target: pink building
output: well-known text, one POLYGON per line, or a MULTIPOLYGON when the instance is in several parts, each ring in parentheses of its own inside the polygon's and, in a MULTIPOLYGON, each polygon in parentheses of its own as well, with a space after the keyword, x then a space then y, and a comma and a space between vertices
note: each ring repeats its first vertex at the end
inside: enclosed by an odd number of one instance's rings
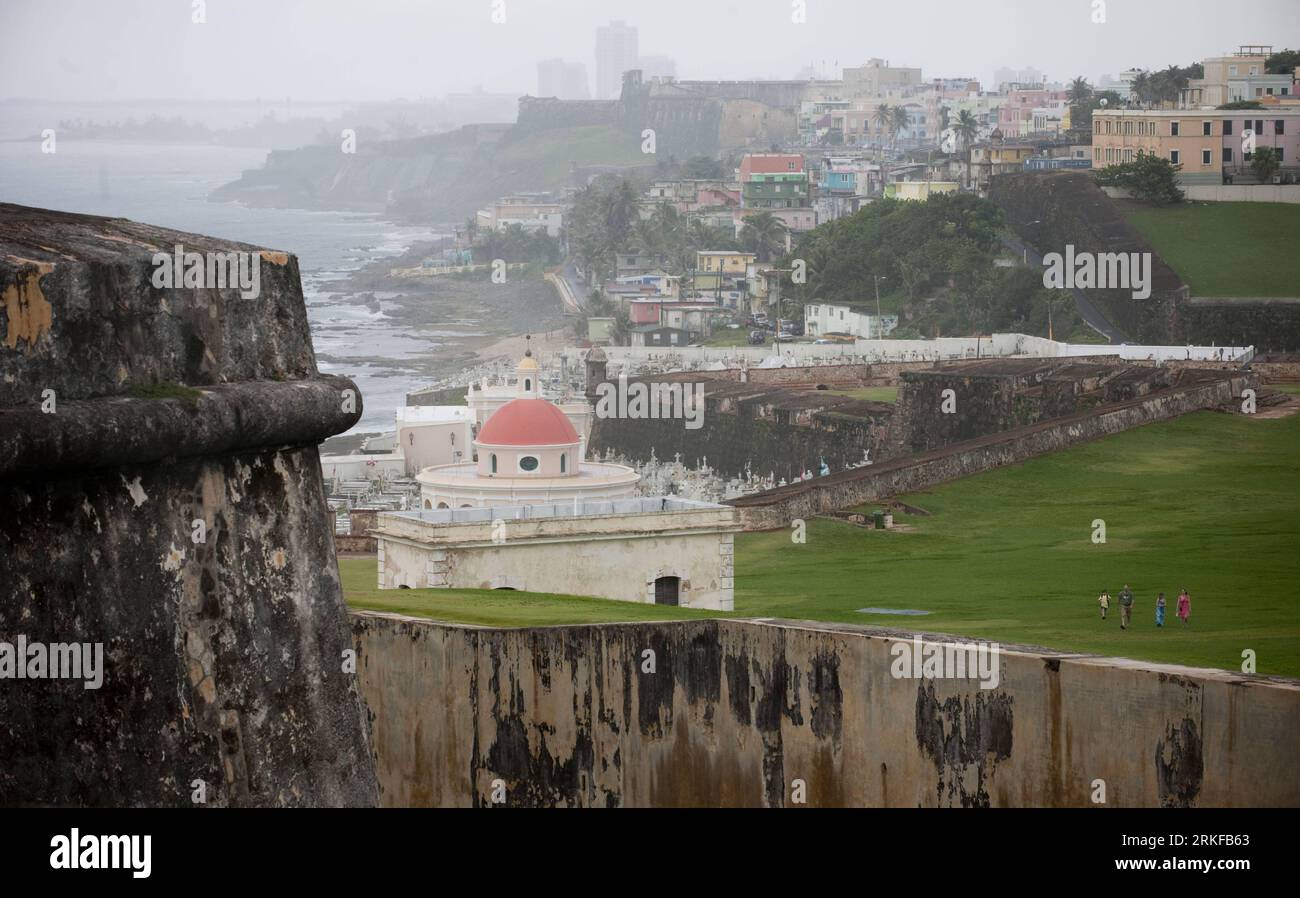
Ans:
MULTIPOLYGON (((1225 176, 1234 176, 1250 166, 1254 154, 1247 151, 1246 131, 1251 132, 1255 147, 1273 147, 1282 166, 1289 169, 1300 167, 1300 110, 1262 109, 1252 110, 1215 110, 1213 115, 1220 120, 1211 124, 1211 133, 1219 132, 1221 139, 1220 159, 1225 176)), ((1200 119, 1195 119, 1193 124, 1200 124, 1203 131, 1204 125, 1200 119)))
POLYGON ((1063 90, 1031 89, 1013 89, 1007 93, 1007 101, 998 109, 998 126, 1007 137, 1023 136, 1032 130, 1033 113, 1034 109, 1044 107, 1068 99, 1068 92, 1063 90))

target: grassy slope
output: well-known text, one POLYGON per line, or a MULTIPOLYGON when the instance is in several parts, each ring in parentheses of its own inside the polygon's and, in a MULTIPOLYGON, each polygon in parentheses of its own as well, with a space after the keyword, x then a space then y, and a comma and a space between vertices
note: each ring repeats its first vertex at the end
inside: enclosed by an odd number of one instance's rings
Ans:
POLYGON ((1155 209, 1134 203, 1119 203, 1123 214, 1189 285, 1193 296, 1300 296, 1300 255, 1294 248, 1295 235, 1300 232, 1300 205, 1277 203, 1186 203, 1155 209))
POLYGON ((1300 676, 1300 613, 1297 544, 1300 539, 1299 472, 1292 461, 1300 444, 1300 416, 1276 420, 1255 420, 1202 412, 901 498, 933 514, 898 519, 918 529, 911 533, 874 533, 831 521, 810 521, 807 545, 794 545, 785 533, 757 534, 738 541, 736 608, 745 614, 823 619, 929 629, 1060 648, 1231 669, 1240 667, 1242 649, 1255 649, 1260 672, 1300 676), (1126 581, 1137 595, 1133 628, 1121 633, 1115 613, 1102 624, 1094 600, 1104 586, 1115 596, 1126 581), (1173 599, 1184 584, 1192 596, 1193 625, 1186 630, 1172 617, 1173 599), (929 610, 924 618, 854 613, 863 606, 929 610), (1153 626, 1155 594, 1162 589, 1171 603, 1165 630, 1153 626), (1093 519, 1105 520, 1108 542, 1096 546, 1090 539, 1093 519))
MULTIPOLYGON (((853 622, 979 636, 996 640, 1199 666, 1238 669, 1243 648, 1256 650, 1259 672, 1300 676, 1300 555, 1299 471, 1293 461, 1300 444, 1300 417, 1259 421, 1207 412, 1144 428, 901 498, 933 515, 900 517, 914 532, 877 533, 830 520, 809 520, 806 544, 793 544, 787 532, 744 534, 737 537, 736 614, 853 622), (1127 580, 1138 596, 1132 629, 1119 631, 1117 605, 1106 623, 1100 622, 1094 599, 1103 586, 1115 595, 1127 580), (1173 615, 1173 599, 1184 584, 1193 598, 1193 624, 1185 630, 1173 615), (1155 591, 1164 590, 1171 603, 1165 630, 1152 626, 1155 591), (927 610, 925 617, 859 614, 854 609, 868 606, 927 610), (1091 543, 1092 521, 1106 521, 1107 543, 1091 543)), ((596 600, 497 592, 374 589, 374 560, 341 561, 349 604, 475 623, 521 625, 685 617, 691 612, 596 600)))
POLYGON ((633 166, 654 165, 656 156, 640 153, 640 141, 612 126, 594 125, 544 131, 532 134, 502 150, 496 161, 503 168, 517 167, 527 170, 548 188, 568 184, 571 164, 633 166))

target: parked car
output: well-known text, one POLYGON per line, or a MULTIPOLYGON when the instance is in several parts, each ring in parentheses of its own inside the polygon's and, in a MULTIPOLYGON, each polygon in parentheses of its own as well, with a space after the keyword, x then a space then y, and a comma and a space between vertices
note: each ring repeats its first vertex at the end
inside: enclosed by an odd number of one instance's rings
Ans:
POLYGON ((752 345, 765 345, 766 341, 766 334, 760 330, 754 330, 750 332, 748 339, 748 343, 752 345))

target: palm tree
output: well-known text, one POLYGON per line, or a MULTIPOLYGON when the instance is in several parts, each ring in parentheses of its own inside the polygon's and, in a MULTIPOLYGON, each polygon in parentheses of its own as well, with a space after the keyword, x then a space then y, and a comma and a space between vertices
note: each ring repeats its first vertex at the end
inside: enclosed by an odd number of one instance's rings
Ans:
POLYGON ((1131 94, 1141 103, 1146 103, 1150 101, 1152 86, 1150 73, 1144 70, 1140 70, 1135 76, 1132 82, 1131 89, 1131 94))
POLYGON ((979 131, 979 124, 971 112, 963 108, 959 113, 955 121, 954 127, 960 140, 963 149, 968 151, 979 131))
POLYGON ((1093 89, 1084 76, 1077 76, 1071 83, 1067 91, 1067 102, 1070 107, 1081 107, 1089 104, 1093 95, 1093 89))
POLYGON ((763 211, 750 216, 745 219, 740 235, 740 239, 745 249, 756 254, 759 262, 768 262, 774 254, 785 251, 786 224, 770 212, 763 211))
POLYGON ((893 119, 892 108, 888 105, 883 103, 878 106, 873 115, 873 121, 876 126, 878 137, 882 137, 892 123, 893 119))
POLYGON ((893 136, 895 147, 896 145, 899 132, 906 129, 909 125, 910 121, 907 109, 903 105, 893 107, 891 113, 892 123, 894 132, 893 136))

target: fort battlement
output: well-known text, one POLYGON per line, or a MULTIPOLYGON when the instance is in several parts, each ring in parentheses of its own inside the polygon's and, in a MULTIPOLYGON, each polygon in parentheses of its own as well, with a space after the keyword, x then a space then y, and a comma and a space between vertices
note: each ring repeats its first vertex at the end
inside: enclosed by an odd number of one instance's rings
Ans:
POLYGON ((352 427, 362 412, 354 383, 317 372, 296 260, 289 254, 131 222, 2 204, 0 210, 0 642, 99 645, 103 660, 97 689, 78 679, 8 679, 0 690, 0 805, 369 805, 377 799, 374 769, 349 659, 351 650, 316 448, 321 439, 352 427), (171 254, 178 243, 194 253, 253 253, 261 270, 257 297, 234 287, 155 287, 155 254, 171 254))

